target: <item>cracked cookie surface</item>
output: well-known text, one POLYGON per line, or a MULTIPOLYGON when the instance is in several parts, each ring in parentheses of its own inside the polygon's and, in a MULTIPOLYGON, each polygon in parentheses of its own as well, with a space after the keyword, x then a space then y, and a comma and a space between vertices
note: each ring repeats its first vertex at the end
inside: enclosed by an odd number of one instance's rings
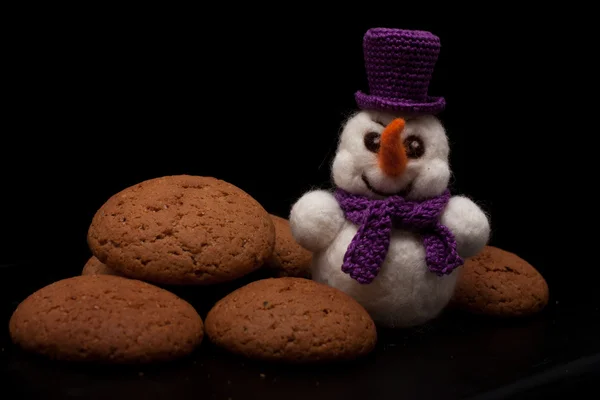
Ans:
POLYGON ((461 269, 454 296, 451 303, 454 307, 481 314, 500 316, 522 316, 529 315, 539 312, 547 305, 549 298, 549 288, 543 276, 530 264, 515 254, 493 246, 486 246, 479 254, 467 260, 461 269))
POLYGON ((86 263, 82 271, 82 275, 112 275, 123 276, 101 262, 93 255, 86 263))
POLYGON ((310 278, 311 272, 312 253, 299 245, 295 240, 292 234, 288 220, 275 215, 271 215, 275 228, 275 247, 272 255, 267 261, 265 265, 268 268, 278 277, 286 277, 284 276, 310 278))
POLYGON ((159 284, 212 284, 230 281, 243 276, 261 267, 273 251, 275 239, 274 226, 266 210, 250 195, 230 183, 210 177, 180 175, 151 179, 125 189, 111 197, 96 213, 88 231, 88 244, 93 254, 98 260, 117 272, 126 276, 159 284))
POLYGON ((191 305, 170 292, 144 282, 110 275, 86 275, 65 279, 51 284, 30 295, 18 305, 9 322, 9 329, 12 340, 26 350, 55 359, 70 361, 85 361, 107 363, 140 363, 173 360, 190 354, 203 340, 203 321, 191 305))
POLYGON ((287 362, 312 362, 350 359, 365 355, 372 351, 377 341, 377 335, 374 323, 364 308, 348 295, 336 289, 304 278, 284 277, 259 280, 251 283, 231 293, 216 303, 205 318, 205 327, 207 336, 213 343, 234 353, 256 359, 287 362))

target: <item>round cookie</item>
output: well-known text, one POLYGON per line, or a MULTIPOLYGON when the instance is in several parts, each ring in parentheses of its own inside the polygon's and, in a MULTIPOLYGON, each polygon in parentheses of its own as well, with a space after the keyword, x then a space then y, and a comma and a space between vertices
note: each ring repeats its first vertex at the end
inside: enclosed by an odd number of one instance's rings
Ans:
POLYGON ((96 212, 88 231, 88 244, 93 254, 110 268, 126 276, 158 284, 181 285, 203 285, 227 282, 243 276, 261 267, 273 251, 275 239, 274 227, 269 215, 259 203, 244 191, 229 183, 210 177, 180 175, 151 179, 128 188, 114 195, 96 212))
POLYGON ((353 359, 367 354, 373 350, 377 340, 375 324, 365 309, 349 296, 337 289, 303 278, 284 277, 265 279, 253 282, 231 293, 216 303, 205 318, 205 330, 208 338, 217 345, 233 353, 261 360, 297 363, 353 359))
POLYGON ((111 275, 122 276, 122 275, 113 270, 101 262, 93 255, 86 263, 82 271, 82 275, 111 275))
POLYGON ((496 316, 525 316, 539 312, 547 305, 549 298, 549 289, 545 280, 539 272, 527 262, 515 254, 492 246, 486 246, 479 254, 466 260, 464 265, 461 269, 456 288, 451 304, 454 307, 475 313, 496 316))
POLYGON ((273 253, 265 265, 276 277, 286 277, 284 276, 310 278, 311 272, 312 253, 299 245, 293 238, 288 220, 275 215, 271 215, 275 228, 275 245, 273 253))
POLYGON ((10 319, 9 330, 13 342, 28 351, 59 360, 107 363, 142 363, 172 360, 190 354, 203 340, 203 321, 191 305, 168 291, 141 281, 110 275, 84 275, 57 281, 35 292, 20 303, 10 319))

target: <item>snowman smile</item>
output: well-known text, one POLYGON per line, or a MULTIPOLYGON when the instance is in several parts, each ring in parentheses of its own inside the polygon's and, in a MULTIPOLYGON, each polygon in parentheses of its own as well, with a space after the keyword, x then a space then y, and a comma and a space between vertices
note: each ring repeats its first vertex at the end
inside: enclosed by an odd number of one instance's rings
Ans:
POLYGON ((380 196, 386 197, 393 196, 399 196, 404 197, 408 196, 412 188, 412 182, 409 182, 406 187, 399 191, 394 193, 381 191, 373 187, 368 180, 365 174, 362 174, 361 177, 368 190, 380 196))

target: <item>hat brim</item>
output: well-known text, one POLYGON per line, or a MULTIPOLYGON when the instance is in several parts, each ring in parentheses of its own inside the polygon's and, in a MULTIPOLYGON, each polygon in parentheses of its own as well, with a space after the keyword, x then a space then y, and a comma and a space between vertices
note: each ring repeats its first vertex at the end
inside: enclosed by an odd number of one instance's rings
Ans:
POLYGON ((393 112, 403 112, 413 114, 436 114, 444 110, 446 103, 444 97, 428 97, 426 102, 413 102, 409 100, 396 100, 369 95, 359 91, 355 93, 355 100, 359 108, 393 112))

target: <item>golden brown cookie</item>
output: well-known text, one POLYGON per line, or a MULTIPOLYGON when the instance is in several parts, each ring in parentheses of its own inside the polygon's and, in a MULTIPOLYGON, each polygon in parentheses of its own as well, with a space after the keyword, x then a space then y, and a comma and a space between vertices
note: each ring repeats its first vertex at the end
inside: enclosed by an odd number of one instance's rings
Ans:
POLYGON ((113 275, 122 276, 122 275, 113 270, 101 262, 94 255, 86 262, 82 271, 82 275, 113 275))
POLYGON ((539 312, 547 305, 549 298, 549 289, 545 280, 539 272, 527 262, 515 254, 492 246, 486 246, 478 255, 466 260, 460 272, 455 293, 451 303, 452 306, 475 313, 497 316, 522 316, 529 315, 539 312))
POLYGON ((85 361, 107 363, 140 363, 172 360, 188 355, 203 341, 203 321, 191 305, 173 294, 150 284, 136 280, 110 275, 84 275, 57 281, 37 291, 20 303, 10 319, 9 328, 12 341, 26 350, 55 359, 70 361, 85 361))
POLYGON ((286 276, 310 278, 311 274, 310 272, 312 257, 312 253, 302 247, 297 243, 292 235, 288 220, 275 215, 271 215, 275 228, 275 245, 273 253, 265 265, 268 268, 273 272, 275 276, 282 277, 286 276))
POLYGON ((348 295, 336 289, 307 279, 290 277, 259 279, 231 293, 216 303, 206 316, 205 327, 207 336, 215 344, 233 353, 256 359, 287 362, 313 362, 351 359, 365 355, 373 350, 377 340, 376 328, 373 321, 363 307, 348 295))
POLYGON ((234 280, 261 267, 273 251, 275 239, 274 227, 269 215, 259 203, 245 192, 230 183, 210 177, 180 175, 157 178, 145 181, 115 194, 96 212, 88 232, 88 243, 93 254, 110 268, 126 276, 159 284, 181 285, 186 284, 213 284, 234 280))

